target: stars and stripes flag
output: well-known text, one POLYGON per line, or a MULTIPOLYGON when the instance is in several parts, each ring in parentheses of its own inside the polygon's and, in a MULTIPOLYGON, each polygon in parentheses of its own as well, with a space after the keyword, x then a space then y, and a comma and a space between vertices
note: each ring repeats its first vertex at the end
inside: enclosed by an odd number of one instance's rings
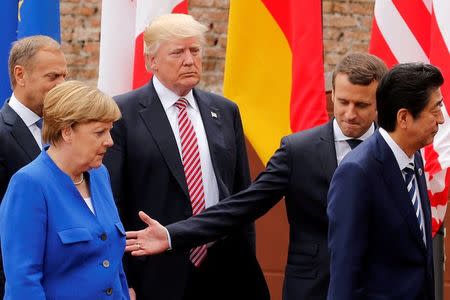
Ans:
POLYGON ((99 72, 98 87, 104 92, 112 96, 126 92, 146 84, 152 75, 145 69, 143 51, 143 32, 146 26, 151 23, 154 18, 161 15, 169 13, 187 13, 188 9, 188 0, 111 0, 102 2, 101 32, 99 72))
POLYGON ((398 63, 419 61, 433 64, 441 70, 445 80, 444 84, 441 88, 444 101, 443 112, 445 120, 434 140, 433 144, 424 148, 423 153, 427 181, 432 210, 433 236, 443 223, 447 206, 448 190, 450 179, 450 122, 448 113, 450 108, 450 1, 446 0, 375 0, 374 17, 370 47, 370 52, 383 59, 389 67, 398 63))

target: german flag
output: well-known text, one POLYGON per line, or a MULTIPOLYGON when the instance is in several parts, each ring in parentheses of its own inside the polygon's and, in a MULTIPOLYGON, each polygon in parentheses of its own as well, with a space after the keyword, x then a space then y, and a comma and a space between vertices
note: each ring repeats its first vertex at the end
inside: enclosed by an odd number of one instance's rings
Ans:
POLYGON ((290 133, 314 127, 327 121, 326 100, 325 96, 322 37, 322 5, 320 0, 231 0, 224 84, 224 94, 239 105, 247 138, 255 149, 263 163, 265 164, 278 146, 281 137, 290 133))

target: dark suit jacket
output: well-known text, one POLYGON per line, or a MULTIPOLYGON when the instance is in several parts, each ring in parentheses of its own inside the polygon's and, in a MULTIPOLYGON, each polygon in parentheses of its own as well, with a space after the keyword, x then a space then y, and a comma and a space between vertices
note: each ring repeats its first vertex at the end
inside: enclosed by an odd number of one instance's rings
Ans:
MULTIPOLYGON (((40 149, 33 136, 23 121, 12 108, 8 105, 8 101, 6 101, 0 111, 0 203, 5 193, 9 182, 9 181, 13 174, 21 168, 30 162, 39 155, 40 149)), ((3 298, 5 280, 2 268, 0 264, 0 298, 3 298)))
POLYGON ((331 256, 331 276, 328 300, 376 300, 415 300, 434 299, 433 267, 431 229, 431 213, 421 157, 417 152, 415 158, 416 174, 425 222, 426 236, 426 247, 422 239, 417 218, 407 191, 405 182, 393 153, 378 130, 374 135, 349 154, 340 165, 333 176, 328 197, 328 214, 330 222, 329 237, 329 244, 331 256))
MULTIPOLYGON (((122 112, 122 118, 114 124, 112 134, 115 145, 109 150, 105 158, 105 163, 111 174, 113 191, 117 201, 122 220, 127 230, 143 229, 145 224, 138 218, 138 211, 142 210, 165 225, 191 217, 192 211, 186 181, 178 148, 169 122, 151 81, 143 87, 115 98, 122 112)), ((240 116, 237 106, 228 100, 219 96, 194 89, 194 96, 198 105, 207 137, 211 158, 219 189, 220 199, 246 188, 250 182, 245 143, 240 116)), ((218 241, 209 249, 207 259, 214 262, 216 270, 207 276, 212 281, 204 286, 215 294, 207 297, 211 299, 269 299, 268 289, 261 270, 256 260, 254 248, 254 227, 250 225, 244 228, 238 228, 226 238, 218 241)), ((183 251, 174 251, 155 256, 143 258, 125 257, 126 272, 130 286, 135 288, 139 299, 183 300, 183 294, 191 273, 192 265, 189 259, 189 248, 183 251)))
POLYGON ((329 277, 329 258, 327 244, 327 236, 328 224, 326 212, 326 198, 331 177, 337 165, 332 120, 326 124, 312 129, 290 135, 282 139, 281 146, 271 158, 264 172, 263 171, 248 189, 230 197, 199 215, 178 223, 167 226, 171 237, 173 248, 179 248, 190 247, 219 237, 230 232, 242 224, 251 222, 265 213, 272 207, 284 196, 286 203, 287 213, 290 226, 290 236, 288 260, 286 268, 283 299, 288 300, 306 299, 310 300, 319 299, 326 299, 329 277))

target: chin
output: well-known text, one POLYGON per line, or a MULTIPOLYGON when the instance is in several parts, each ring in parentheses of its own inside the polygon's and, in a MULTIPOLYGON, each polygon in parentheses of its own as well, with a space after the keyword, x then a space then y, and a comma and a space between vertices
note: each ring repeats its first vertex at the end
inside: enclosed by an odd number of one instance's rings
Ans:
POLYGON ((102 164, 102 161, 98 162, 96 162, 90 165, 90 168, 93 169, 99 168, 102 164))

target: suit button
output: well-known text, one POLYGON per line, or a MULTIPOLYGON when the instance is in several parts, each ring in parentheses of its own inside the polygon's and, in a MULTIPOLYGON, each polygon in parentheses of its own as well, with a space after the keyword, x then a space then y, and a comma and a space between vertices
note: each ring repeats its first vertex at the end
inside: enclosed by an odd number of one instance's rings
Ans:
POLYGON ((100 237, 102 241, 108 240, 107 239, 107 234, 106 233, 102 233, 100 237))
POLYGON ((108 268, 110 266, 110 262, 108 260, 104 260, 102 264, 105 268, 108 268))
POLYGON ((106 291, 107 296, 108 295, 112 295, 113 291, 113 289, 112 288, 108 288, 106 291))

